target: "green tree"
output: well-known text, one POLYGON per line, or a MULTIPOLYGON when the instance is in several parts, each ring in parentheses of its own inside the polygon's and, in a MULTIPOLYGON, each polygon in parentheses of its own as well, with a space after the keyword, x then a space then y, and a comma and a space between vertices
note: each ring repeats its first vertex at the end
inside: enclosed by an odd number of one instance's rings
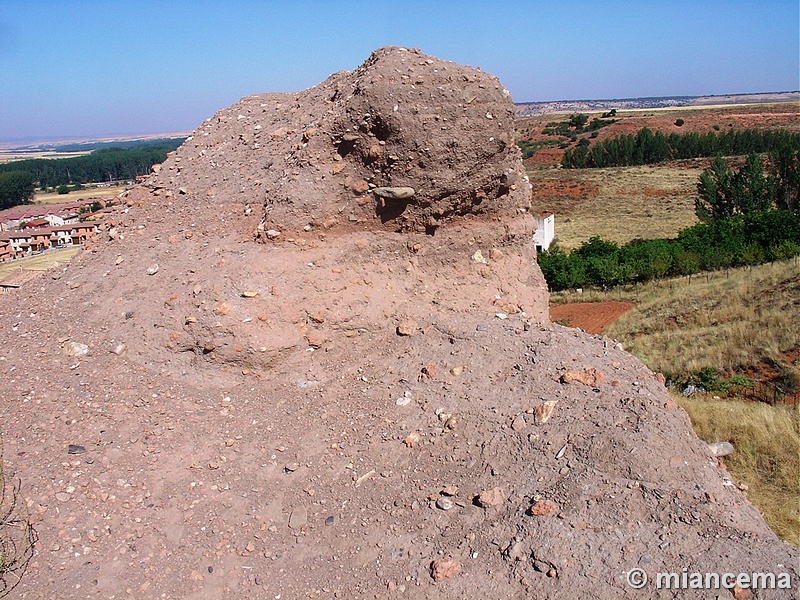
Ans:
POLYGON ((569 125, 579 131, 585 126, 589 119, 588 115, 582 113, 576 114, 570 116, 569 125))
POLYGON ((698 197, 695 202, 695 211, 699 221, 706 223, 734 216, 736 205, 733 196, 733 174, 722 157, 717 155, 712 161, 710 167, 704 170, 700 177, 697 185, 698 197))
POLYGON ((701 221, 707 223, 730 218, 738 214, 743 215, 770 210, 773 206, 774 188, 776 184, 764 174, 763 160, 759 155, 752 153, 747 156, 746 164, 734 173, 720 156, 713 159, 710 167, 704 170, 697 185, 698 195, 695 204, 696 214, 701 221))
POLYGON ((682 252, 676 255, 676 268, 678 273, 682 275, 686 275, 690 276, 700 271, 700 258, 695 252, 682 252))
POLYGON ((28 171, 10 171, 4 173, 0 172, 0 209, 8 208, 18 205, 28 203, 33 199, 35 191, 35 184, 33 176, 28 171))
POLYGON ((552 290, 558 290, 584 286, 587 282, 585 260, 575 252, 567 254, 557 246, 553 246, 549 251, 539 253, 537 257, 539 265, 548 284, 552 290))
POLYGON ((759 155, 752 153, 748 155, 746 163, 734 176, 734 199, 737 211, 742 214, 769 210, 773 205, 773 192, 772 187, 764 172, 762 159, 759 155))
POLYGON ((800 211, 800 148, 789 143, 784 143, 770 154, 771 171, 770 182, 775 194, 775 202, 778 209, 796 212, 800 211))

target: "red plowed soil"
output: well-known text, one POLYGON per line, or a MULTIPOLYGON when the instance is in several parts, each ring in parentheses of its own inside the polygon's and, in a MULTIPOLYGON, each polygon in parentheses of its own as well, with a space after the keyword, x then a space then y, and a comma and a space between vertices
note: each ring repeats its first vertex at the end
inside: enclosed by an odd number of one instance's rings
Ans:
POLYGON ((602 333, 608 325, 635 306, 634 302, 610 301, 608 302, 595 302, 554 305, 550 307, 550 317, 552 321, 561 323, 571 327, 577 327, 588 333, 595 334, 602 333))

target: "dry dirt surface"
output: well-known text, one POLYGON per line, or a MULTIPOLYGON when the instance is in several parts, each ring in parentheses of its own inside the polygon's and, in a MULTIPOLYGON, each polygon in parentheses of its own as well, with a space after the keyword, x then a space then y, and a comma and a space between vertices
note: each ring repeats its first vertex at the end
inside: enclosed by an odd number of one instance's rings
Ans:
MULTIPOLYGON (((519 155, 512 143, 511 103, 498 81, 486 74, 402 48, 379 49, 354 73, 339 73, 305 93, 249 97, 202 125, 145 186, 129 193, 105 232, 70 264, 0 299, 0 408, 7 473, 19 479, 40 541, 14 598, 652 598, 673 596, 626 586, 626 572, 789 572, 795 589, 759 591, 758 598, 790 598, 797 590, 797 550, 776 538, 651 372, 608 339, 548 323, 546 285, 534 261, 526 183, 519 155), (414 188, 414 197, 383 197, 370 186, 414 188)), ((717 591, 680 597, 717 597, 717 591)))
POLYGON ((551 321, 578 328, 590 334, 602 334, 606 327, 635 306, 634 302, 616 301, 602 302, 570 303, 569 304, 551 305, 549 312, 551 321))

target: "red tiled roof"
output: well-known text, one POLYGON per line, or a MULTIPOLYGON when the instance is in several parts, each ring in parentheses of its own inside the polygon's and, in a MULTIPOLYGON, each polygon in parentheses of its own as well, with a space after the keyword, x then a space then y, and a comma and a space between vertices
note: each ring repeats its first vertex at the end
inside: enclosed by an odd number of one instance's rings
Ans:
POLYGON ((59 215, 68 212, 74 212, 85 206, 89 206, 94 202, 99 202, 102 204, 111 198, 106 197, 104 198, 95 198, 67 203, 46 205, 21 205, 13 207, 0 211, 0 222, 5 222, 10 220, 31 219, 45 216, 51 214, 59 215))

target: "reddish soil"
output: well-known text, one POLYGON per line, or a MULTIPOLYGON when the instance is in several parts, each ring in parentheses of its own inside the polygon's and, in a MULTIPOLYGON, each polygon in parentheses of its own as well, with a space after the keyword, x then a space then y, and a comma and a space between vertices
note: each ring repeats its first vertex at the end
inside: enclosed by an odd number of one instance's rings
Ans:
POLYGON ((549 311, 551 320, 571 327, 579 328, 590 334, 601 334, 605 328, 622 315, 634 307, 636 303, 619 301, 609 301, 607 302, 572 303, 567 304, 551 305, 549 311))
MULTIPOLYGON (((39 536, 35 555, 14 593, 15 598, 293 599, 298 598, 662 598, 655 586, 632 591, 624 574, 638 565, 647 572, 790 572, 797 583, 797 550, 778 539, 701 439, 651 371, 608 339, 548 323, 546 287, 531 248, 530 201, 519 153, 511 141, 513 105, 498 81, 484 73, 405 49, 379 49, 355 73, 338 73, 306 92, 248 97, 205 122, 143 185, 124 198, 109 228, 68 265, 0 298, 0 409, 8 481, 20 480, 22 497, 39 536)), ((791 597, 796 589, 759 592, 760 599, 791 597)))

